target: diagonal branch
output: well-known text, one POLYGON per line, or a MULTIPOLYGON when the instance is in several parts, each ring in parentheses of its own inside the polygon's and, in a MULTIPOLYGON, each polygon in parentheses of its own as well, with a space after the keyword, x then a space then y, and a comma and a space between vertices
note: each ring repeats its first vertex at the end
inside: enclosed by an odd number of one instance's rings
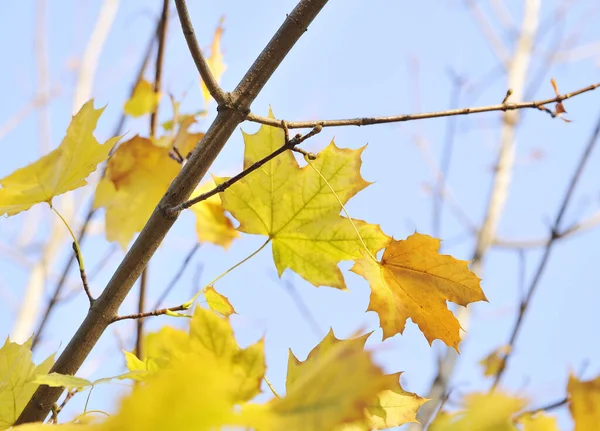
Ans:
POLYGON ((308 157, 313 159, 317 157, 295 147, 302 142, 320 132, 323 128, 315 127, 313 130, 304 136, 298 135, 292 139, 286 140, 285 144, 273 152, 254 163, 236 175, 225 181, 206 193, 201 194, 196 197, 167 210, 167 214, 175 215, 184 210, 219 193, 223 192, 228 188, 262 166, 266 163, 288 150, 299 152, 308 157))
POLYGON ((507 353, 502 359, 502 365, 496 374, 492 388, 493 389, 497 386, 505 372, 507 363, 511 356, 510 352, 513 348, 520 331, 525 316, 549 259, 554 245, 559 238, 560 226, 567 208, 573 196, 576 187, 594 148, 600 136, 600 116, 587 144, 566 191, 551 229, 551 237, 547 244, 534 276, 525 297, 521 302, 517 319, 513 327, 509 341, 510 348, 507 353))
MULTIPOLYGON (((328 0, 300 0, 247 72, 231 95, 231 103, 226 106, 220 104, 218 114, 201 141, 171 185, 112 277, 102 294, 90 309, 84 320, 50 371, 70 375, 75 374, 112 320, 137 279, 178 217, 168 214, 168 210, 186 201, 206 173, 237 127, 245 119, 252 103, 289 52, 325 5, 328 0)), ((64 389, 42 385, 36 391, 14 425, 44 420, 64 389)), ((184 30, 189 20, 184 1, 178 0, 177 4, 184 30)))
MULTIPOLYGON (((558 115, 544 105, 561 102, 565 100, 596 89, 600 87, 600 83, 596 83, 569 93, 546 99, 535 101, 516 103, 508 103, 476 107, 464 108, 442 111, 379 117, 368 117, 345 119, 300 121, 286 121, 287 127, 291 129, 298 128, 312 128, 317 126, 326 127, 361 126, 390 123, 414 121, 419 120, 472 114, 499 111, 513 111, 525 109, 534 109, 543 111, 554 117, 558 115)), ((282 128, 282 120, 278 119, 265 117, 251 113, 245 118, 249 121, 276 127, 282 128)))
POLYGON ((226 94, 220 87, 217 81, 213 75, 196 39, 194 29, 186 5, 185 0, 175 0, 176 5, 181 24, 182 30, 186 40, 188 47, 199 73, 209 92, 219 106, 226 103, 228 98, 226 94))

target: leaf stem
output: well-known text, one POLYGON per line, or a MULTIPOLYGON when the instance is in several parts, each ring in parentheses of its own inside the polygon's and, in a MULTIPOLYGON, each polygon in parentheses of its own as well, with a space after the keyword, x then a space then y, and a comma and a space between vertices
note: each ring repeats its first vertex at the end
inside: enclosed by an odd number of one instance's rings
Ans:
POLYGON ((89 288, 87 280, 83 258, 79 244, 76 236, 66 220, 54 206, 49 202, 50 207, 53 211, 61 220, 66 227, 71 236, 73 240, 73 249, 79 266, 80 274, 84 290, 86 294, 91 306, 95 300, 89 288))
POLYGON ((350 222, 356 233, 361 243, 369 257, 374 261, 378 263, 379 262, 369 249, 363 239, 351 216, 349 214, 341 200, 331 185, 328 181, 322 174, 314 165, 311 161, 309 156, 305 156, 306 161, 317 173, 326 184, 329 188, 337 200, 346 216, 350 222))

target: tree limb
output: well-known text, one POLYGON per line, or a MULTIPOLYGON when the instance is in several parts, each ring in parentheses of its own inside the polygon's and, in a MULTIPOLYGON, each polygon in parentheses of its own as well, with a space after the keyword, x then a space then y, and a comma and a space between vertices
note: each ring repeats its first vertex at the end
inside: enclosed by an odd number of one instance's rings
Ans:
MULTIPOLYGON (((78 370, 112 320, 137 279, 177 218, 168 214, 167 209, 174 207, 187 200, 237 127, 245 118, 250 109, 251 104, 283 60, 327 2, 327 0, 301 0, 283 23, 231 94, 231 102, 226 105, 219 104, 218 114, 201 141, 171 185, 112 277, 102 294, 90 309, 86 317, 50 371, 72 375, 78 370)), ((44 420, 64 389, 40 385, 14 425, 44 420)), ((184 1, 176 0, 182 23, 190 23, 184 1)), ((191 37, 187 34, 188 44, 191 37)))

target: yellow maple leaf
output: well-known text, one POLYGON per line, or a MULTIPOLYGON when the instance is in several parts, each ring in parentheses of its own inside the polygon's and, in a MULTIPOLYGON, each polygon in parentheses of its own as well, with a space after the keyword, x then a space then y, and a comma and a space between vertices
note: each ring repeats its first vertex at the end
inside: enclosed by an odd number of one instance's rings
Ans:
POLYGON ((586 381, 580 381, 574 376, 570 374, 567 390, 569 395, 570 401, 569 407, 575 423, 575 427, 574 431, 593 431, 597 430, 600 423, 600 376, 592 380, 586 381))
POLYGON ((371 296, 368 310, 378 312, 383 333, 384 339, 404 331, 406 320, 410 317, 419 327, 431 345, 434 339, 439 339, 458 350, 460 324, 448 309, 445 301, 451 301, 463 306, 476 301, 487 300, 480 286, 480 279, 468 269, 468 262, 458 260, 450 256, 438 254, 440 240, 426 235, 416 233, 404 240, 394 240, 385 250, 380 263, 368 258, 358 259, 351 270, 369 281, 371 288, 371 296))
POLYGON ((402 425, 406 423, 417 422, 416 415, 419 408, 429 400, 421 397, 413 393, 404 391, 399 382, 401 373, 386 375, 388 381, 387 388, 379 393, 377 397, 366 406, 365 411, 365 421, 336 428, 336 431, 365 431, 386 429, 402 425))
POLYGON ((513 421, 515 414, 524 408, 526 404, 526 400, 498 392, 480 393, 471 394, 465 397, 464 406, 464 410, 452 415, 444 414, 439 415, 430 426, 429 431, 518 431, 513 421))
POLYGON ((110 159, 104 176, 97 187, 94 202, 94 208, 106 207, 106 236, 109 241, 117 241, 124 250, 135 234, 143 228, 158 203, 179 171, 181 166, 169 156, 169 149, 156 146, 150 140, 136 136, 119 146, 110 159))
POLYGON ((209 286, 204 293, 205 298, 210 308, 214 311, 226 317, 228 317, 233 314, 237 314, 235 310, 227 298, 216 291, 213 286, 209 286))
POLYGON ((0 430, 7 429, 11 426, 21 413, 27 403, 39 385, 35 381, 36 376, 40 374, 46 374, 50 369, 54 362, 54 357, 50 356, 44 362, 37 366, 32 362, 31 343, 31 339, 22 344, 12 342, 7 338, 4 344, 0 349, 0 430))
POLYGON ((86 185, 85 178, 95 170, 98 164, 107 158, 112 147, 120 138, 114 137, 101 144, 94 138, 93 133, 103 109, 94 110, 93 105, 93 100, 89 100, 72 119, 64 139, 59 147, 45 156, 25 167, 19 169, 7 177, 0 179, 0 215, 12 216, 22 211, 27 210, 35 204, 45 202, 50 204, 54 197, 86 185))
MULTIPOLYGON (((192 206, 191 209, 196 218, 196 231, 199 242, 209 242, 221 246, 227 250, 233 240, 239 236, 238 232, 234 227, 232 222, 226 215, 219 195, 213 195, 211 197, 192 206)), ((191 197, 192 198, 211 190, 217 185, 211 180, 200 185, 194 192, 191 197)))
MULTIPOLYGON (((240 223, 238 230, 246 233, 266 235, 271 239, 274 261, 280 276, 288 267, 316 286, 324 285, 345 289, 344 279, 337 265, 340 261, 360 258, 363 247, 349 219, 340 216, 341 206, 329 187, 311 166, 300 168, 291 151, 286 151, 226 190, 221 194, 223 205, 240 223)), ((362 148, 357 150, 341 149, 332 142, 313 163, 344 203, 369 184, 360 175, 362 148)), ((281 129, 263 125, 256 134, 243 134, 245 144, 244 169, 284 145, 284 133, 281 129)), ((373 253, 384 247, 390 240, 377 225, 372 225, 360 220, 353 220, 366 245, 373 253)))
POLYGON ((497 375, 501 369, 505 366, 506 359, 506 355, 511 351, 511 345, 505 345, 498 348, 493 351, 478 363, 484 368, 484 376, 489 377, 497 375))
POLYGON ((388 377, 373 363, 369 352, 365 351, 364 344, 369 334, 353 339, 337 340, 331 330, 328 335, 311 351, 304 362, 299 362, 290 351, 285 397, 274 399, 264 405, 246 405, 242 413, 248 424, 262 431, 281 430, 295 431, 309 429, 313 431, 330 430, 343 423, 364 420, 364 409, 388 383, 388 377))
MULTIPOLYGON (((226 71, 226 66, 223 60, 223 56, 221 50, 221 39, 223 32, 223 27, 224 17, 222 17, 215 31, 211 48, 211 54, 206 60, 213 75, 216 81, 219 82, 222 75, 226 71)), ((213 99, 208 89, 203 81, 201 81, 201 87, 204 100, 207 104, 213 99)))
POLYGON ((132 394, 123 400, 118 412, 100 425, 99 430, 104 431, 126 430, 131 431, 172 430, 211 430, 218 429, 222 426, 234 423, 233 401, 232 394, 236 391, 238 382, 228 369, 215 358, 205 357, 201 359, 192 351, 177 359, 173 365, 162 370, 148 379, 146 384, 135 388, 132 394))
POLYGON ((160 93, 155 93, 153 84, 145 80, 140 80, 135 87, 132 97, 124 104, 124 112, 128 115, 136 117, 155 112, 161 97, 160 93))
POLYGON ((140 360, 131 353, 126 353, 127 364, 130 371, 149 371, 146 375, 140 374, 140 380, 146 381, 155 373, 169 367, 184 354, 192 351, 200 363, 206 358, 217 361, 225 367, 236 380, 235 390, 230 397, 237 402, 248 401, 260 392, 260 385, 266 369, 264 350, 264 341, 260 340, 247 348, 241 349, 235 339, 232 328, 227 318, 218 316, 215 312, 198 307, 190 323, 189 333, 171 328, 164 328, 157 333, 148 335, 145 342, 146 356, 145 360, 140 360))
POLYGON ((548 415, 542 412, 532 414, 528 414, 518 418, 517 422, 523 425, 523 431, 559 431, 557 423, 556 418, 548 415))

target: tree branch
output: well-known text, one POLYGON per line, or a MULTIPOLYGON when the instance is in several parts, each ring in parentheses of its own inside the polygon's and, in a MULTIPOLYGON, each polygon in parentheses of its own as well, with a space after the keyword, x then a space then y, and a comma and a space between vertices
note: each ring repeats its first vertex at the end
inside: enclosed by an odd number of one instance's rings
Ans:
POLYGON ((180 212, 196 204, 224 191, 231 186, 279 155, 288 150, 300 152, 301 154, 314 160, 317 157, 295 147, 310 137, 319 133, 323 129, 319 127, 315 127, 312 131, 305 135, 297 135, 291 139, 287 139, 283 146, 253 164, 236 175, 225 181, 209 191, 167 210, 167 214, 174 216, 180 212))
POLYGON ((562 221, 568 205, 584 169, 597 142, 600 134, 600 116, 582 155, 566 191, 559 209, 551 229, 551 236, 545 248, 544 252, 528 290, 527 294, 520 304, 518 317, 513 327, 508 344, 510 348, 502 360, 502 365, 496 374, 492 388, 493 389, 497 386, 505 372, 508 361, 521 328, 524 318, 532 299, 541 279, 542 275, 549 260, 552 249, 556 241, 559 237, 560 227, 562 221))
MULTIPOLYGON (((86 317, 50 371, 72 375, 78 370, 108 326, 117 314, 118 308, 176 220, 167 210, 185 202, 196 187, 239 124, 244 120, 252 103, 280 64, 327 2, 327 0, 301 0, 283 23, 242 79, 231 95, 232 100, 227 106, 219 105, 218 114, 201 141, 171 185, 112 277, 102 294, 90 309, 86 317)), ((41 384, 16 421, 15 425, 43 420, 48 414, 64 388, 52 388, 41 384)), ((178 9, 185 5, 183 1, 177 0, 178 9)), ((185 32, 185 18, 183 28, 185 32)))
MULTIPOLYGON (((143 320, 144 318, 149 317, 163 315, 167 314, 171 312, 182 311, 189 309, 190 305, 186 304, 182 304, 182 305, 166 308, 156 310, 149 312, 141 312, 127 315, 119 316, 114 317, 110 323, 114 323, 118 321, 130 319, 137 319, 138 322, 143 320)), ((136 349, 138 348, 136 345, 136 349)))
MULTIPOLYGON (((497 111, 510 111, 526 109, 535 109, 543 111, 555 118, 557 114, 544 105, 561 102, 565 100, 596 89, 600 87, 600 83, 596 83, 569 93, 542 100, 518 103, 510 103, 477 107, 464 108, 442 111, 379 117, 367 117, 347 119, 323 120, 301 121, 286 121, 287 127, 291 129, 298 128, 312 128, 317 126, 326 127, 363 126, 389 123, 413 121, 426 119, 455 116, 497 111)), ((252 113, 249 113, 246 119, 249 121, 282 128, 282 120, 260 116, 252 113)))
POLYGON ((181 24, 182 29, 190 52, 200 75, 209 92, 219 106, 228 102, 228 97, 220 87, 217 81, 214 77, 196 39, 194 30, 187 8, 185 0, 175 0, 176 5, 181 24))

